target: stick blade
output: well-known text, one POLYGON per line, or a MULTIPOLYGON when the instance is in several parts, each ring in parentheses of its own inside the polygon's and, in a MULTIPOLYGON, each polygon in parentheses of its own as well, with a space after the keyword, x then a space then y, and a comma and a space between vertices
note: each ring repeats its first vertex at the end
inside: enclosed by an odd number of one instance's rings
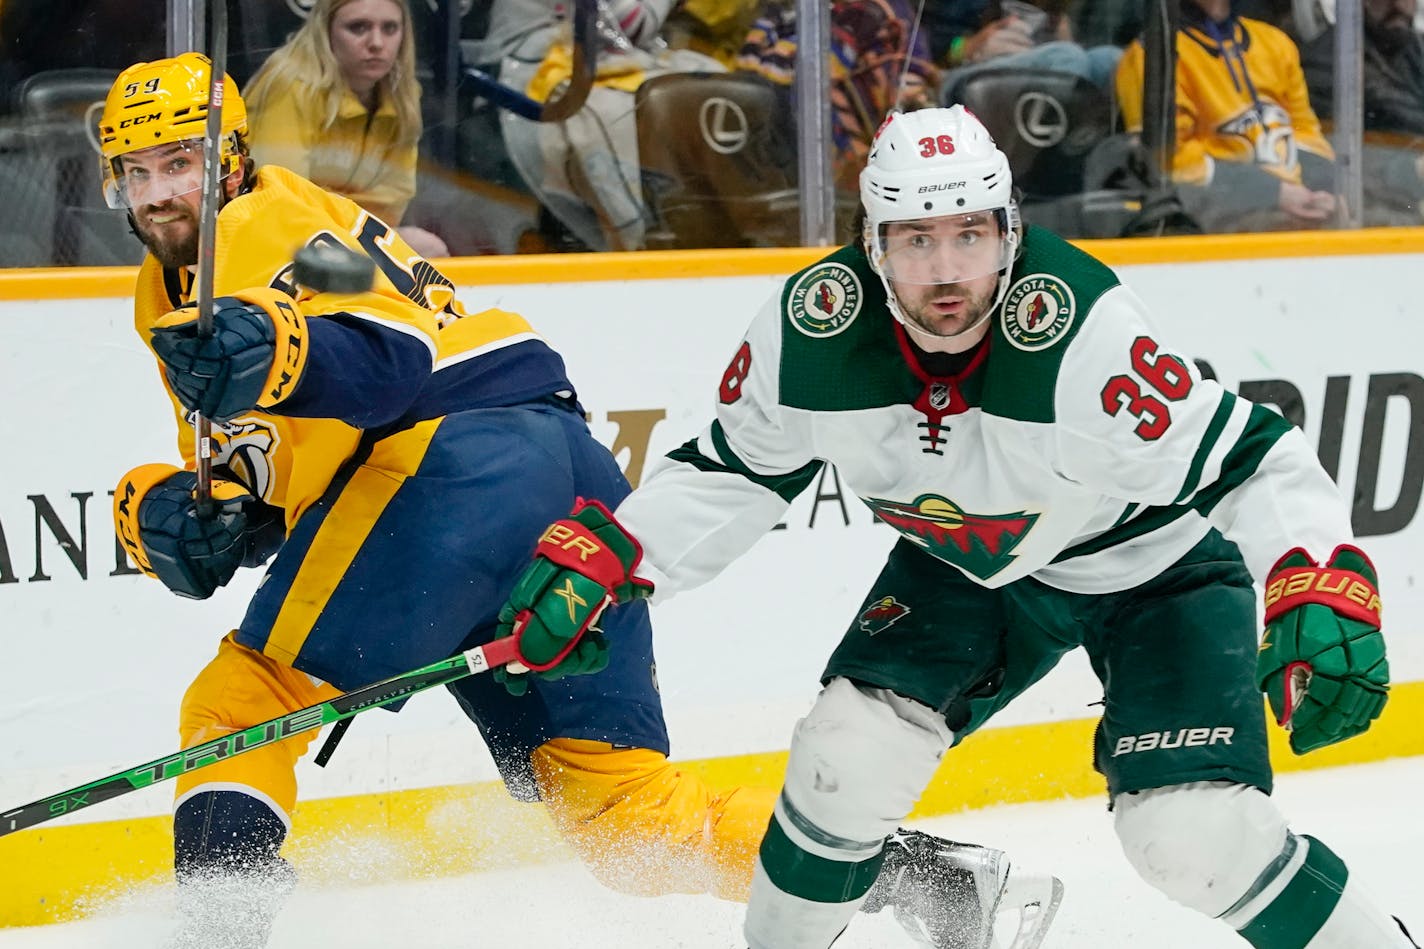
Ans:
POLYGON ((370 257, 341 245, 320 242, 303 247, 294 254, 293 278, 296 283, 319 292, 346 293, 360 293, 371 289, 375 274, 375 263, 370 257))

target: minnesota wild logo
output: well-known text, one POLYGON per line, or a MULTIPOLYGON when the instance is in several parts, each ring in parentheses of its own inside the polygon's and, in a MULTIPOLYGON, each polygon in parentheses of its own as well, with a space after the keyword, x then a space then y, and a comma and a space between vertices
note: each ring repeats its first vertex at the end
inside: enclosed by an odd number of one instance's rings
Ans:
POLYGON ((792 324, 803 334, 814 337, 827 337, 842 332, 860 312, 863 295, 859 279, 853 270, 839 263, 827 263, 815 267, 803 274, 791 288, 787 302, 787 312, 792 324))
POLYGON ((871 498, 865 499, 879 518, 938 558, 952 564, 981 579, 989 579, 1015 560, 1012 553, 1040 516, 1025 512, 1003 515, 981 515, 966 513, 952 501, 934 494, 925 494, 908 503, 871 498))
POLYGON ((883 631, 908 614, 911 609, 896 600, 893 595, 887 595, 874 601, 858 615, 858 624, 862 630, 873 636, 883 631))
POLYGON ((1044 349, 1065 336, 1075 317, 1075 300, 1071 289, 1062 281, 1050 274, 1036 273, 1021 278, 1008 290, 1003 309, 1004 331, 1010 342, 1017 348, 1028 351, 1044 349))

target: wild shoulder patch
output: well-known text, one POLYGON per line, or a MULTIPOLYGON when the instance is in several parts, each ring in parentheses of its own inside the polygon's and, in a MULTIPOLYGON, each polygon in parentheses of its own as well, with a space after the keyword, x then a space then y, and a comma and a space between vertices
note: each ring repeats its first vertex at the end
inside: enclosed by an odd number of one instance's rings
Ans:
POLYGON ((843 331, 859 314, 863 301, 863 292, 858 276, 847 266, 837 263, 826 263, 813 268, 801 276, 791 288, 788 303, 788 318, 800 332, 810 337, 830 337, 843 331))
POLYGON ((1061 280, 1051 274, 1037 273, 1022 277, 1012 285, 1007 293, 1003 309, 1004 330, 1010 342, 1020 350, 1033 351, 1047 348, 1065 336, 1076 315, 1076 306, 1072 290, 1061 280))

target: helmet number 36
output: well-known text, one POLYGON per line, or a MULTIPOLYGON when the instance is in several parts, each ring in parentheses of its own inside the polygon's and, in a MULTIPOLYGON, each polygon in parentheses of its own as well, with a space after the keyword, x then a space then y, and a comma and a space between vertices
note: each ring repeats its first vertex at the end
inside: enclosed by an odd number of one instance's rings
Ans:
POLYGON ((951 136, 944 134, 936 136, 926 137, 919 140, 920 152, 921 157, 929 158, 937 155, 946 156, 954 153, 955 147, 951 136))

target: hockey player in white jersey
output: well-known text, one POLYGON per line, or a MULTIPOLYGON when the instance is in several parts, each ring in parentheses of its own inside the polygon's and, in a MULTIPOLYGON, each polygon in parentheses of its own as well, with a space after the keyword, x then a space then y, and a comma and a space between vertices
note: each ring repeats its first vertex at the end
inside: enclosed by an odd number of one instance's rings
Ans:
MULTIPOLYGON (((636 576, 662 598, 710 579, 772 528, 825 462, 901 537, 823 673, 824 691, 794 733, 785 784, 760 851, 745 932, 752 949, 824 949, 836 939, 870 888, 886 837, 909 812, 945 753, 1048 671, 1066 651, 1083 646, 1105 690, 1095 749, 1124 853, 1143 879, 1179 903, 1219 920, 1256 949, 1394 949, 1415 945, 1398 922, 1372 904, 1327 844, 1292 832, 1273 802, 1262 691, 1299 755, 1364 732, 1386 704, 1388 677, 1373 564, 1354 544, 1346 505, 1298 429, 1203 377, 1153 326, 1141 301, 1102 263, 1046 231, 1020 227, 1007 160, 972 113, 958 107, 892 115, 880 129, 861 180, 865 236, 792 277, 755 320, 725 373, 712 426, 670 455, 615 512, 646 553, 636 576), (1265 636, 1259 638, 1253 577, 1266 589, 1265 636)), ((503 613, 505 625, 557 641, 566 634, 553 588, 577 571, 537 578, 542 552, 503 613)))

